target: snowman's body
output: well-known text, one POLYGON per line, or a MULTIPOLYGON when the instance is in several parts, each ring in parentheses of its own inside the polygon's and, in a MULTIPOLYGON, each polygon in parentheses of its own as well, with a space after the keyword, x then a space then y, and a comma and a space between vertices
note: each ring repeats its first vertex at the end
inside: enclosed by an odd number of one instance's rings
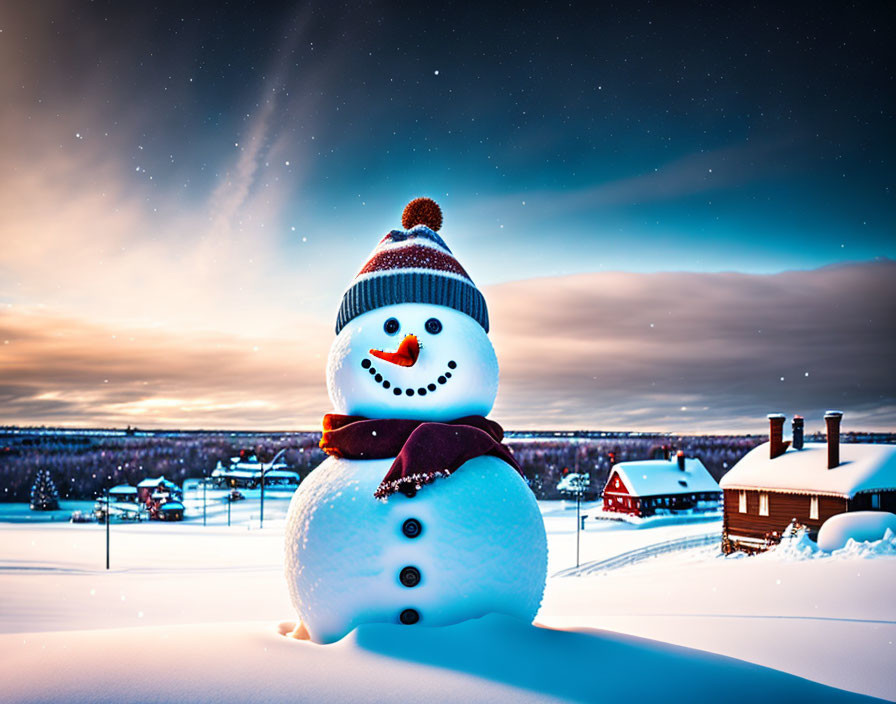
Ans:
POLYGON ((498 611, 532 621, 542 598, 547 555, 544 529, 535 497, 514 469, 496 457, 483 456, 468 461, 450 477, 425 486, 413 497, 395 493, 386 503, 372 499, 373 493, 391 464, 391 460, 349 460, 330 457, 304 481, 292 500, 287 527, 287 573, 291 597, 312 640, 321 644, 338 640, 358 625, 373 622, 398 623, 412 611, 423 625, 442 626, 498 611), (408 566, 419 571, 419 584, 403 586, 400 575, 408 566), (406 535, 403 529, 410 519, 420 525, 413 538, 406 535))
MULTIPOLYGON (((445 625, 499 611, 531 622, 539 607, 544 590, 547 565, 547 544, 542 518, 531 489, 512 466, 489 454, 471 458, 452 473, 403 493, 391 493, 384 502, 373 497, 395 459, 327 459, 304 480, 291 501, 286 530, 286 574, 291 596, 309 638, 320 643, 334 642, 364 622, 445 625)), ((493 406, 498 384, 497 358, 486 334, 484 300, 453 259, 443 241, 428 228, 413 228, 409 233, 393 232, 383 240, 343 300, 343 312, 349 311, 328 354, 327 389, 337 413, 374 419, 403 419, 445 423, 469 416, 486 416, 493 406), (425 302, 393 303, 390 299, 406 296, 444 297, 446 306, 425 302), (436 265, 452 270, 430 275, 436 265)))

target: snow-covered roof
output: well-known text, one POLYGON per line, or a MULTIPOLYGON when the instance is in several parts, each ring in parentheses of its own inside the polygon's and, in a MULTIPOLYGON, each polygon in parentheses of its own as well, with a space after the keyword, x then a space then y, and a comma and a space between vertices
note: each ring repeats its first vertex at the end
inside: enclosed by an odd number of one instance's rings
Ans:
POLYGON ((769 459, 769 443, 764 443, 751 450, 720 481, 722 489, 747 489, 764 488, 795 493, 831 495, 851 498, 857 493, 871 491, 896 490, 896 445, 840 443, 840 465, 832 469, 827 468, 827 443, 807 443, 801 451, 789 447, 785 453, 774 459, 769 459))
POLYGON ((110 493, 125 494, 136 494, 137 488, 130 485, 125 484, 123 485, 119 485, 114 487, 109 490, 110 493))
POLYGON ((285 470, 272 470, 265 473, 265 478, 282 478, 299 479, 299 475, 297 472, 285 470))
POLYGON ((243 479, 251 479, 260 477, 260 472, 247 470, 229 470, 218 475, 226 478, 243 479))
POLYGON ((163 475, 156 478, 147 478, 138 483, 137 487, 152 487, 164 485, 170 487, 178 487, 175 483, 168 480, 163 475))
POLYGON ((685 470, 679 469, 677 458, 666 460, 651 460, 627 462, 614 465, 613 469, 620 477, 632 495, 644 497, 703 492, 720 492, 719 485, 708 472, 700 460, 696 458, 685 458, 685 470))
POLYGON ((281 469, 289 466, 284 463, 279 463, 272 465, 266 463, 256 462, 237 462, 231 466, 231 471, 236 470, 245 470, 259 472, 264 468, 268 472, 268 467, 281 469))

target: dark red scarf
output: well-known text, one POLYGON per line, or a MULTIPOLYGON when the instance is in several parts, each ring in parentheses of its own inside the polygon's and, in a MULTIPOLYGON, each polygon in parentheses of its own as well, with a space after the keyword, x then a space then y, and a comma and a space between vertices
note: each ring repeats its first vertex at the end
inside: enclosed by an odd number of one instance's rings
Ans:
POLYGON ((328 414, 323 418, 323 434, 319 445, 327 454, 348 459, 381 459, 395 457, 390 469, 373 495, 381 500, 398 491, 411 496, 424 485, 433 482, 436 478, 449 476, 468 460, 484 455, 493 455, 508 463, 522 476, 522 471, 506 446, 502 445, 503 431, 500 425, 481 416, 469 416, 445 423, 403 419, 369 419, 359 416, 328 414))

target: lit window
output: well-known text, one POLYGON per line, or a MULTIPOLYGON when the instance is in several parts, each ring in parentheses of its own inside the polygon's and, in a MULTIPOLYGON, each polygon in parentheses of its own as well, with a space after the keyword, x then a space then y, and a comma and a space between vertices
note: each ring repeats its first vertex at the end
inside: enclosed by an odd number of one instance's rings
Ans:
POLYGON ((747 513, 747 496, 746 491, 739 491, 739 513, 747 513))
POLYGON ((759 496, 759 515, 764 516, 769 516, 769 498, 768 494, 763 492, 759 496))
POLYGON ((880 495, 876 493, 871 495, 871 509, 880 509, 880 495))
POLYGON ((810 501, 809 518, 818 520, 819 516, 819 503, 818 496, 811 496, 810 501))

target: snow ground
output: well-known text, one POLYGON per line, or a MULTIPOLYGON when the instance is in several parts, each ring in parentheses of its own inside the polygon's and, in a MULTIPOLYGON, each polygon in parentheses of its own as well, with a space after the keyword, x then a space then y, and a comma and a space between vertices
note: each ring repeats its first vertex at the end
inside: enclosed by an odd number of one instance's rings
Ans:
MULTIPOLYGON (((891 596, 896 577, 896 557, 787 561, 772 557, 725 559, 709 548, 662 556, 600 576, 550 579, 536 628, 497 616, 438 630, 373 624, 328 647, 280 637, 276 624, 294 618, 282 573, 282 530, 287 501, 274 499, 265 503, 265 529, 257 529, 258 503, 250 500, 233 505, 233 526, 222 525, 227 516, 215 510, 208 522, 120 524, 111 525, 112 570, 105 572, 105 527, 91 524, 0 524, 0 678, 8 701, 388 701, 417 696, 435 701, 586 701, 631 695, 632 682, 640 695, 672 702, 706 699, 710 701, 859 701, 852 691, 896 701, 896 601, 891 596)), ((587 519, 580 546, 582 563, 676 538, 719 531, 719 521, 644 527, 587 519)), ((550 549, 550 575, 575 563, 575 504, 542 503, 550 549)))

